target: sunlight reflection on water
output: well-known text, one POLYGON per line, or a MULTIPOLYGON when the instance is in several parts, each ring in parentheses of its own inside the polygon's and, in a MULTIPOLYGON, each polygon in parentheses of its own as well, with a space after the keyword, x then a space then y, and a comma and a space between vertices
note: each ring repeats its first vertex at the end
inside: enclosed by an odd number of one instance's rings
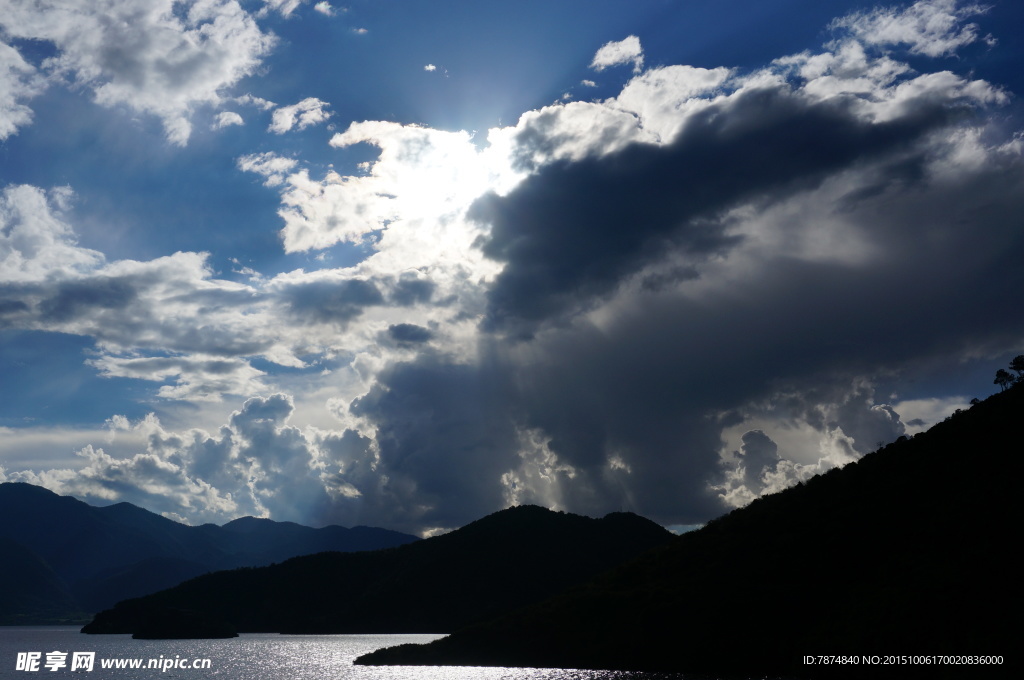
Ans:
POLYGON ((273 634, 248 634, 230 640, 133 640, 127 635, 81 635, 76 628, 32 627, 0 627, 0 679, 39 677, 15 669, 18 652, 41 652, 44 664, 46 653, 54 651, 67 652, 69 663, 72 652, 96 652, 95 670, 85 673, 62 668, 52 672, 41 666, 39 671, 49 678, 70 676, 96 680, 118 679, 243 680, 614 680, 684 679, 682 675, 575 670, 463 667, 353 666, 353 659, 374 649, 406 643, 424 643, 444 636, 440 635, 364 635, 288 636, 273 634), (211 659, 209 669, 105 669, 100 667, 103 659, 137 658, 146 660, 161 659, 211 659))

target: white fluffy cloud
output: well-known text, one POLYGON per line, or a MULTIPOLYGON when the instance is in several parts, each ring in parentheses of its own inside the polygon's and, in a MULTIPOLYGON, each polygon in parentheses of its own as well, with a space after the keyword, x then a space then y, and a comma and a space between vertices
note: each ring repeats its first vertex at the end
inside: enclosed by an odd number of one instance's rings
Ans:
POLYGON ((55 276, 69 276, 94 269, 104 260, 100 252, 77 247, 72 228, 60 219, 60 211, 71 198, 70 190, 65 188, 55 189, 47 193, 37 188, 23 185, 6 187, 0 197, 0 281, 10 284, 42 282, 55 276))
POLYGON ((290 252, 326 248, 338 242, 360 243, 373 232, 398 230, 399 225, 414 220, 422 227, 406 233, 435 254, 444 243, 429 245, 429 235, 422 230, 453 231, 444 225, 446 216, 459 216, 474 198, 490 187, 507 186, 513 173, 501 153, 506 148, 499 142, 480 153, 465 132, 447 132, 409 125, 376 121, 354 123, 343 133, 336 134, 329 144, 339 148, 361 143, 373 144, 380 149, 379 159, 365 166, 366 174, 346 176, 330 171, 323 180, 313 180, 304 168, 286 176, 290 161, 270 156, 248 156, 239 160, 241 168, 261 174, 273 185, 284 183, 281 215, 286 223, 282 233, 285 249, 290 252))
POLYGON ((688 117, 715 101, 715 97, 733 72, 724 66, 712 69, 676 65, 652 69, 632 79, 615 99, 607 104, 638 117, 645 132, 657 141, 669 141, 677 134, 688 117))
POLYGON ((191 401, 218 401, 226 394, 247 395, 265 392, 267 388, 259 378, 265 374, 254 368, 244 359, 233 357, 227 358, 194 354, 182 357, 142 357, 105 355, 97 359, 87 360, 88 364, 96 368, 103 377, 133 378, 150 381, 165 382, 173 378, 175 384, 162 386, 157 393, 158 398, 191 401))
POLYGON ((625 64, 633 64, 634 72, 641 72, 644 60, 643 53, 639 38, 633 34, 620 41, 608 42, 599 49, 594 56, 590 66, 593 70, 601 71, 609 67, 625 64))
MULTIPOLYGON (((279 394, 248 399, 213 433, 198 428, 182 431, 167 430, 153 413, 133 423, 122 416, 113 417, 106 445, 117 447, 122 438, 141 448, 131 455, 114 457, 101 448, 87 445, 76 452, 76 467, 6 472, 0 468, 0 480, 29 482, 91 501, 130 501, 164 515, 196 524, 206 522, 221 523, 246 515, 317 524, 332 523, 351 525, 380 522, 380 513, 387 513, 395 491, 374 473, 376 454, 369 440, 352 431, 326 432, 310 427, 301 429, 289 423, 295 407, 291 396, 279 394)), ((415 524, 404 524, 404 529, 417 530, 415 524)), ((395 514, 395 527, 405 519, 395 514)))
POLYGON ((260 154, 255 154, 244 156, 238 159, 238 166, 241 170, 256 173, 265 177, 265 185, 271 187, 283 184, 287 175, 298 163, 295 159, 280 157, 271 152, 267 152, 260 154))
POLYGON ((978 4, 959 6, 957 0, 921 0, 908 8, 878 7, 833 21, 832 27, 846 29, 861 42, 872 45, 891 46, 906 46, 911 53, 934 57, 947 56, 955 53, 957 49, 976 41, 979 36, 979 28, 976 24, 963 22, 969 17, 985 13, 988 7, 978 4))
POLYGON ((330 5, 330 3, 325 0, 322 0, 314 5, 314 10, 326 16, 333 16, 338 12, 335 8, 330 5))
POLYGON ((244 121, 238 113, 226 111, 218 114, 213 126, 215 130, 230 126, 237 125, 243 125, 244 121))
POLYGON ((9 0, 0 16, 0 25, 7 34, 17 38, 52 42, 58 54, 44 61, 43 68, 54 79, 66 79, 91 90, 98 104, 105 106, 123 105, 161 118, 169 141, 185 145, 191 133, 190 113, 198 104, 218 104, 223 90, 252 72, 275 43, 273 35, 263 33, 249 14, 234 0, 100 0, 86 4, 72 0, 9 0))
POLYGON ((293 129, 301 130, 324 121, 330 117, 330 112, 326 110, 329 104, 311 96, 293 105, 281 107, 274 111, 268 131, 278 134, 282 134, 293 129))
POLYGON ((36 69, 24 59, 16 49, 0 41, 0 142, 15 133, 18 129, 30 123, 32 119, 32 111, 25 102, 40 92, 43 86, 42 80, 38 75, 36 69))
POLYGON ((305 0, 263 0, 265 6, 264 11, 274 10, 286 17, 290 16, 305 0))
MULTIPOLYGON (((903 419, 908 413, 898 406, 877 402, 872 384, 857 379, 851 386, 838 384, 829 392, 776 393, 770 399, 745 406, 740 421, 723 429, 722 437, 726 444, 720 455, 725 475, 724 481, 716 487, 728 505, 741 506, 762 495, 773 493, 818 474, 843 465, 908 433, 903 419)), ((732 420, 729 416, 719 415, 722 421, 732 420)))

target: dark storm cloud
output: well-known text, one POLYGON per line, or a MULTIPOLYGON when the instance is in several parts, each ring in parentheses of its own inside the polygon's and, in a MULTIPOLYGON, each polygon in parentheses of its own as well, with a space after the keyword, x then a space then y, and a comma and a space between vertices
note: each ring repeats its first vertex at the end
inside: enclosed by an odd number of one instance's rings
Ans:
POLYGON ((387 334, 390 339, 402 345, 412 345, 426 343, 433 337, 433 333, 427 328, 413 324, 404 323, 389 326, 387 330, 387 334))
POLYGON ((598 140, 590 156, 579 157, 579 145, 563 136, 581 128, 572 108, 533 118, 517 141, 523 158, 563 158, 538 167, 504 197, 493 192, 475 201, 469 216, 491 230, 478 244, 486 256, 505 265, 491 285, 477 350, 483 359, 456 364, 432 354, 391 366, 350 410, 373 424, 390 495, 390 508, 423 524, 453 525, 505 502, 535 502, 595 515, 627 508, 666 524, 706 522, 736 501, 849 460, 905 432, 896 409, 875 399, 873 381, 896 374, 911 375, 969 356, 1005 351, 1024 336, 1024 318, 1006 312, 1006 292, 1024 290, 1024 270, 1014 260, 1024 247, 1024 165, 1014 144, 984 143, 989 118, 982 105, 1000 100, 986 83, 968 83, 948 73, 914 80, 907 88, 886 80, 872 96, 813 96, 794 84, 771 79, 689 111, 680 134, 665 145, 635 143, 599 156, 614 140, 598 140), (772 427, 810 433, 810 449, 788 452, 775 443, 772 427), (743 471, 723 466, 728 428, 736 438, 749 420, 737 458, 743 471))
POLYGON ((20 300, 8 299, 0 299, 0 316, 12 315, 28 311, 29 309, 28 305, 24 302, 20 300))
POLYGON ((1024 270, 1013 260, 1024 244, 1018 217, 1024 213, 1024 180, 1020 167, 983 172, 973 180, 901 196, 885 195, 862 203, 844 217, 871 231, 872 240, 888 253, 877 262, 861 265, 804 262, 783 257, 758 265, 764 270, 706 300, 680 294, 636 295, 614 321, 599 330, 583 324, 534 340, 531 348, 518 351, 530 361, 515 366, 525 421, 552 436, 551 447, 565 462, 596 472, 611 453, 620 451, 631 466, 638 510, 666 520, 700 517, 714 503, 703 483, 714 479, 721 426, 711 415, 736 409, 747 412, 785 392, 800 395, 798 406, 810 411, 833 403, 833 421, 817 423, 821 431, 839 426, 862 454, 904 431, 891 408, 870 405, 866 394, 849 393, 855 377, 938 366, 966 350, 1010 346, 1024 336, 1024 318, 1007 313, 1005 291, 1024 290, 1024 270))
MULTIPOLYGON (((725 259, 691 276, 685 265, 709 241, 673 234, 661 250, 648 249, 642 238, 662 238, 650 228, 637 237, 614 232, 615 224, 583 197, 585 182, 594 182, 593 198, 622 185, 641 190, 649 181, 668 194, 658 205, 687 206, 685 187, 651 177, 646 163, 615 166, 614 183, 600 172, 623 158, 589 160, 538 173, 523 190, 489 202, 489 209, 501 210, 491 245, 501 243, 516 281, 501 274, 495 284, 492 313, 536 320, 562 311, 584 292, 607 295, 599 327, 580 315, 528 339, 491 335, 483 341, 488 359, 484 365, 448 366, 429 356, 394 368, 353 410, 377 423, 384 465, 429 499, 472 499, 466 505, 449 500, 445 516, 454 519, 467 507, 483 507, 499 490, 486 484, 519 465, 511 432, 536 432, 566 472, 558 474, 558 506, 595 514, 626 508, 670 524, 703 522, 726 509, 719 489, 723 428, 753 417, 796 419, 824 435, 842 432, 835 446, 854 456, 901 435, 904 427, 892 407, 877 403, 860 379, 936 368, 967 354, 1004 350, 1024 338, 1024 317, 1009 312, 1006 292, 1024 290, 1024 272, 1016 256, 1024 247, 1024 166, 1017 154, 977 148, 987 162, 964 165, 944 143, 967 134, 954 115, 938 137, 924 135, 944 118, 937 113, 903 126, 908 138, 879 130, 874 134, 848 119, 846 142, 829 141, 832 126, 804 126, 803 146, 830 148, 779 161, 781 175, 796 179, 779 184, 757 169, 744 198, 773 186, 772 200, 756 195, 759 208, 728 219, 736 233, 769 234, 775 241, 734 243, 725 259), (473 442, 473 474, 455 451, 452 440, 473 442), (831 245, 826 256, 797 251, 823 240, 831 245), (603 245, 570 247, 592 231, 603 245), (644 285, 659 271, 670 273, 658 286, 644 285), (477 397, 481 383, 505 386, 477 397), (548 300, 530 300, 531 284, 548 300), (481 495, 475 476, 491 491, 481 495)), ((730 177, 745 173, 743 155, 713 165, 720 174, 693 180, 708 193, 723 192, 712 202, 718 210, 741 205, 730 201, 730 177)), ((628 210, 610 206, 624 232, 636 224, 628 210)), ((523 501, 553 502, 533 488, 516 496, 523 501)), ((714 233, 723 233, 727 220, 707 219, 714 233)), ((804 124, 800 106, 788 108, 804 124)))
POLYGON ((406 276, 402 276, 397 282, 390 295, 390 301, 394 304, 401 306, 410 306, 419 303, 425 303, 430 301, 436 289, 436 284, 429 280, 406 276))
MULTIPOLYGON (((470 217, 491 225, 490 235, 481 246, 487 256, 507 264, 490 292, 488 327, 499 329, 525 324, 525 332, 543 319, 566 312, 612 290, 622 277, 670 249, 685 252, 692 263, 732 247, 737 241, 725 234, 715 214, 739 202, 770 194, 773 201, 817 184, 831 172, 874 157, 897 153, 962 113, 957 108, 926 100, 912 105, 897 120, 872 124, 855 115, 852 104, 843 99, 814 103, 783 88, 744 91, 693 116, 677 139, 668 145, 633 144, 617 152, 573 162, 559 161, 541 169, 505 197, 489 194, 472 206, 470 217)), ((536 145, 543 136, 532 135, 521 139, 536 145)))
POLYGON ((166 372, 177 373, 185 366, 194 371, 198 371, 215 376, 229 375, 237 371, 239 365, 237 361, 212 360, 198 360, 179 357, 151 357, 132 360, 131 366, 136 375, 145 375, 158 374, 166 372))
POLYGON ((332 281, 322 280, 290 285, 282 290, 280 296, 290 311, 297 316, 314 322, 344 324, 360 315, 366 307, 383 304, 384 296, 373 282, 357 279, 332 281))
POLYGON ((504 391, 505 377, 485 366, 458 365, 433 356, 423 356, 415 362, 398 364, 385 371, 371 392, 351 403, 351 412, 375 421, 379 458, 376 474, 387 476, 387 487, 382 493, 390 507, 382 510, 394 516, 424 526, 452 527, 461 525, 505 505, 500 476, 516 464, 516 433, 507 408, 510 402, 504 391))
POLYGON ((125 309, 137 299, 136 287, 131 282, 121 278, 96 277, 89 280, 60 283, 50 297, 43 300, 39 306, 42 318, 48 321, 65 322, 94 313, 98 310, 112 310, 125 309))
POLYGON ((743 434, 741 450, 736 453, 744 472, 744 478, 747 487, 756 492, 760 492, 765 485, 762 479, 763 473, 767 470, 772 472, 780 459, 777 444, 761 430, 752 430, 743 434))

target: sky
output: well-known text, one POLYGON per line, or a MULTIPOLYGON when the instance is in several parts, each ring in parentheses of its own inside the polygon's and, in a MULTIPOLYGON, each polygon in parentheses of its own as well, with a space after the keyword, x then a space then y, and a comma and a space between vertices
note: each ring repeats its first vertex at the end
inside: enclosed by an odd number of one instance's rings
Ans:
MULTIPOLYGON (((594 516, 624 509, 673 527, 695 525, 921 430, 994 391, 993 373, 1024 350, 1024 318, 1016 307, 1024 284, 1023 6, 1006 0, 982 4, 937 0, 881 6, 862 2, 659 0, 486 3, 463 0, 0 0, 0 481, 26 481, 96 504, 127 501, 192 525, 251 515, 314 525, 372 525, 431 535, 524 502, 594 516)), ((963 465, 994 465, 993 452, 971 451, 963 465)))

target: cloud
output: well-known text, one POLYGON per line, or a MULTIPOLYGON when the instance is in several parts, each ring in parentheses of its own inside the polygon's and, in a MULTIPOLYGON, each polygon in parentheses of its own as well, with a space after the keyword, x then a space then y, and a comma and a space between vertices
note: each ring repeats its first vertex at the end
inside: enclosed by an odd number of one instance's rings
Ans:
POLYGON ((287 363, 296 363, 288 350, 278 354, 273 348, 281 338, 260 329, 257 319, 264 315, 258 294, 253 288, 212 278, 203 254, 181 253, 144 262, 123 260, 108 263, 100 253, 77 246, 73 229, 62 218, 71 196, 67 189, 44 190, 28 186, 7 187, 0 198, 0 299, 5 300, 3 322, 7 329, 58 332, 94 338, 101 354, 90 362, 105 375, 161 381, 178 375, 179 386, 161 388, 160 397, 219 399, 223 393, 248 394, 255 390, 257 372, 240 362, 242 357, 265 353, 287 363), (227 364, 235 367, 230 371, 222 370, 227 364))
POLYGON ((796 390, 780 391, 757 403, 749 403, 742 411, 720 416, 721 422, 731 422, 721 432, 726 445, 721 453, 724 481, 714 487, 731 507, 743 505, 761 495, 773 493, 812 476, 843 465, 898 438, 907 432, 899 406, 876 402, 875 389, 869 381, 856 378, 849 382, 822 382, 796 390), (738 438, 741 443, 739 450, 728 451, 738 438))
POLYGON ((457 526, 503 505, 504 491, 500 476, 517 463, 517 435, 507 413, 503 412, 502 379, 478 367, 456 364, 437 358, 425 357, 417 362, 396 364, 380 376, 378 385, 351 405, 353 415, 371 420, 376 425, 377 474, 386 481, 386 492, 396 506, 390 511, 409 517, 422 526, 457 526))
MULTIPOLYGON (((307 521, 317 513, 328 516, 332 501, 324 480, 326 474, 339 471, 339 446, 322 447, 315 431, 303 432, 287 424, 295 406, 288 395, 278 394, 248 399, 213 436, 199 428, 179 433, 165 430, 157 417, 151 414, 138 422, 128 422, 112 431, 113 441, 126 435, 145 442, 143 450, 119 459, 89 445, 76 452, 83 465, 77 469, 57 469, 41 472, 21 471, 8 474, 8 480, 39 484, 57 492, 96 501, 126 500, 166 515, 198 523, 212 521, 220 523, 242 515, 269 516, 288 521, 307 521)), ((343 502, 337 512, 345 512, 344 501, 352 499, 351 486, 338 493, 343 502)), ((349 507, 348 523, 359 523, 355 508, 349 507)))
POLYGON ((428 64, 423 67, 425 71, 431 72, 436 70, 438 68, 433 64, 428 64))
MULTIPOLYGON (((347 131, 332 136, 331 147, 343 148, 364 143, 380 148, 379 159, 367 165, 368 174, 344 176, 330 170, 322 180, 312 179, 304 168, 284 178, 281 214, 285 222, 282 234, 286 251, 292 252, 326 248, 339 242, 362 243, 380 230, 398 231, 401 223, 414 219, 419 223, 462 212, 471 200, 488 186, 503 182, 503 170, 500 148, 479 152, 466 132, 447 132, 410 125, 376 121, 351 124, 347 131)), ((241 158, 242 167, 275 179, 283 175, 269 164, 270 156, 241 158)), ((422 231, 416 241, 424 243, 422 231)), ((437 251, 436 241, 428 251, 437 251)))
POLYGON ((272 121, 267 130, 278 134, 282 134, 293 129, 301 130, 320 123, 328 119, 331 114, 325 110, 329 104, 318 99, 310 97, 305 99, 294 105, 281 107, 273 112, 272 121))
POLYGON ((871 10, 859 12, 834 21, 830 27, 834 29, 844 29, 861 42, 869 45, 894 46, 906 45, 911 53, 934 57, 953 55, 959 48, 978 40, 979 28, 975 23, 963 23, 966 18, 985 13, 988 8, 982 5, 974 4, 958 7, 958 0, 922 0, 905 9, 877 7, 871 10))
POLYGON ((475 203, 469 215, 491 227, 482 245, 485 255, 506 264, 490 292, 489 322, 493 328, 526 324, 520 331, 529 333, 532 320, 584 309, 647 260, 661 257, 666 247, 681 255, 670 267, 685 277, 694 277, 704 262, 726 255, 741 237, 722 216, 729 209, 767 195, 776 200, 816 185, 837 172, 866 163, 921 162, 933 151, 935 131, 952 128, 974 107, 1004 103, 1006 95, 984 81, 970 81, 945 71, 917 76, 884 55, 868 55, 864 45, 850 41, 831 44, 836 51, 777 60, 776 68, 741 76, 723 68, 712 69, 672 66, 650 71, 631 80, 617 98, 598 104, 571 103, 522 116, 515 135, 517 160, 534 173, 505 196, 488 195, 475 203), (802 66, 793 79, 793 64, 802 66))
MULTIPOLYGON (((69 427, 0 427, 0 453, 6 467, 13 470, 47 469, 58 469, 67 464, 67 459, 70 453, 84 447, 83 441, 105 442, 109 435, 109 430, 100 423, 93 426, 80 429, 69 427)), ((116 452, 121 455, 133 455, 136 451, 131 447, 123 450, 119 445, 116 452)))
POLYGON ((298 164, 295 159, 281 157, 271 152, 266 152, 261 154, 253 154, 241 157, 237 161, 239 169, 265 176, 265 185, 272 187, 284 184, 287 173, 298 164))
POLYGON ((66 79, 91 91, 97 103, 107 107, 123 106, 161 118, 169 141, 184 146, 191 133, 190 112, 199 104, 218 104, 221 92, 252 72, 277 41, 272 35, 263 33, 249 14, 234 0, 189 0, 177 4, 167 0, 109 0, 84 4, 59 0, 35 2, 16 0, 6 4, 0 25, 13 38, 51 42, 58 53, 43 64, 52 80, 66 79))
POLYGON ((359 279, 327 275, 312 279, 308 277, 300 283, 282 283, 279 287, 279 296, 292 316, 306 320, 314 320, 319 323, 339 324, 343 325, 360 314, 366 307, 384 304, 384 298, 380 290, 373 282, 359 279))
POLYGON ((856 112, 828 103, 810 102, 783 89, 759 88, 739 91, 691 116, 678 136, 668 145, 634 144, 608 155, 546 165, 504 197, 488 196, 476 203, 470 215, 492 226, 482 252, 506 264, 491 291, 490 325, 497 328, 526 324, 568 311, 613 289, 627 273, 641 268, 644 261, 660 258, 668 247, 678 254, 676 267, 698 268, 709 259, 722 256, 739 241, 716 216, 729 207, 766 195, 781 198, 821 182, 829 173, 904 149, 950 121, 954 112, 929 97, 902 119, 880 123, 865 121, 856 112), (736 172, 739 159, 745 164, 741 172, 736 172), (813 146, 800 142, 813 137, 813 146))
POLYGON ((427 279, 420 277, 416 272, 404 272, 394 286, 390 298, 392 303, 403 307, 407 307, 419 303, 427 303, 433 297, 437 287, 435 283, 427 279))
POLYGON ((70 196, 67 189, 53 189, 49 194, 38 188, 26 185, 7 186, 0 197, 0 280, 8 284, 41 282, 57 274, 72 274, 91 270, 103 261, 102 253, 77 247, 72 229, 60 219, 60 205, 65 204, 70 196))
MULTIPOLYGON (((265 6, 262 12, 265 13, 271 10, 276 11, 285 17, 289 17, 305 0, 263 0, 265 6)), ((319 4, 327 4, 319 2, 316 8, 319 10, 319 4)))
POLYGON ((601 71, 608 67, 632 63, 634 72, 639 73, 642 69, 644 58, 639 38, 633 34, 620 41, 607 43, 600 48, 594 56, 590 66, 593 70, 601 71))
POLYGON ((265 111, 273 109, 277 106, 274 102, 249 94, 245 94, 231 99, 235 102, 242 105, 251 105, 265 111))
POLYGON ((8 481, 26 482, 42 486, 62 495, 72 495, 94 502, 128 501, 176 519, 194 518, 215 519, 236 513, 240 508, 231 498, 221 495, 207 484, 190 479, 179 465, 148 453, 141 453, 126 459, 115 459, 99 449, 89 446, 76 453, 84 462, 84 467, 77 469, 48 470, 42 473, 19 472, 8 475, 8 481))
POLYGON ((159 398, 196 402, 205 401, 220 401, 225 394, 242 395, 251 395, 266 391, 266 386, 259 378, 265 374, 254 368, 246 361, 239 358, 205 357, 198 355, 178 357, 140 357, 107 355, 86 362, 99 371, 100 376, 128 378, 160 382, 175 379, 175 385, 163 385, 157 392, 159 398))
POLYGON ((401 344, 416 344, 428 342, 433 336, 430 330, 424 327, 413 324, 403 323, 390 325, 387 330, 388 337, 393 340, 401 344))
MULTIPOLYGON (((458 317, 462 309, 449 309, 452 301, 440 300, 436 310, 432 304, 443 280, 446 294, 470 284, 456 271, 446 275, 444 267, 421 272, 403 265, 393 273, 386 265, 369 267, 362 273, 354 269, 297 270, 266 278, 250 270, 247 285, 217 278, 209 267, 207 254, 181 252, 147 261, 123 260, 108 262, 100 253, 77 246, 73 228, 64 220, 72 198, 66 187, 45 192, 37 187, 11 186, 0 193, 0 320, 5 330, 55 332, 91 338, 97 346, 86 362, 102 376, 155 382, 155 397, 171 400, 219 401, 228 395, 253 395, 267 390, 266 373, 251 364, 256 358, 293 369, 307 368, 303 355, 315 361, 341 352, 372 351, 377 362, 387 360, 374 347, 387 327, 401 323, 426 327, 437 315, 458 317)), ((286 172, 290 164, 272 155, 243 159, 240 165, 272 174, 286 172)), ((410 347, 412 335, 398 336, 392 350, 396 357, 410 347)), ((466 319, 454 323, 466 327, 466 319)))
MULTIPOLYGON (((477 279, 476 296, 461 288, 454 306, 482 322, 469 337, 475 348, 446 357, 441 352, 454 340, 452 319, 431 312, 427 322, 391 321, 381 337, 418 355, 370 364, 369 390, 336 413, 379 448, 390 483, 423 501, 422 522, 451 523, 498 497, 597 513, 626 506, 668 522, 701 522, 724 509, 853 459, 907 431, 898 406, 875 400, 872 381, 963 357, 1006 352, 1023 329, 1000 310, 1000 291, 1020 287, 1020 272, 1008 259, 1020 243, 1022 163, 1019 146, 990 123, 990 110, 1008 99, 995 85, 942 71, 919 73, 850 29, 821 50, 783 57, 756 71, 671 65, 640 73, 608 101, 557 104, 524 114, 515 127, 491 131, 488 146, 474 151, 451 134, 388 123, 359 123, 334 139, 337 147, 371 140, 382 152, 363 177, 329 175, 320 182, 296 172, 282 188, 285 244, 296 250, 381 234, 362 270, 395 275, 403 262, 429 274, 435 306, 453 290, 431 246, 403 247, 439 222, 464 235, 462 251, 477 279), (443 194, 450 182, 429 183, 441 168, 455 166, 491 176, 473 192, 443 194), (493 452, 472 468, 440 442, 465 435, 468 449, 493 452), (420 460, 428 458, 450 473, 443 485, 420 460), (469 413, 489 428, 472 427, 456 414, 469 413), (415 201, 409 187, 428 187, 431 195, 415 201), (747 465, 722 465, 733 450, 747 465), (466 386, 487 383, 487 397, 466 386), (733 449, 722 449, 725 435, 737 439, 733 449), (962 226, 981 219, 984 232, 962 226), (884 320, 903 319, 898 333, 884 320)), ((939 42, 963 33, 958 23, 930 37, 939 42)))
POLYGON ((336 15, 337 11, 336 9, 332 7, 329 3, 324 0, 323 1, 317 2, 314 6, 314 10, 326 16, 332 16, 336 15))
POLYGON ((225 111, 218 114, 216 118, 216 121, 212 127, 215 129, 219 129, 230 126, 237 125, 243 125, 244 121, 238 113, 225 111))
POLYGON ((893 405, 893 409, 900 414, 905 424, 905 431, 909 436, 926 430, 936 423, 940 422, 958 409, 966 409, 970 407, 970 398, 963 396, 954 396, 941 398, 910 399, 897 402, 893 405))
MULTIPOLYGON (((957 356, 969 346, 1005 352, 1020 327, 999 313, 998 290, 1020 286, 1019 271, 1006 260, 1019 241, 1021 157, 1014 143, 982 143, 988 108, 1006 100, 992 85, 941 72, 920 75, 851 41, 747 75, 724 69, 667 68, 636 77, 617 98, 600 105, 566 104, 525 115, 512 133, 513 153, 531 173, 518 185, 479 200, 469 215, 490 228, 478 242, 483 252, 503 265, 488 290, 488 362, 477 367, 493 383, 507 386, 500 403, 517 434, 493 440, 494 450, 515 447, 518 460, 503 473, 506 498, 534 498, 593 513, 625 505, 668 521, 699 521, 740 498, 718 484, 722 430, 760 415, 775 429, 799 428, 800 438, 761 433, 787 443, 774 466, 762 464, 744 499, 851 460, 905 431, 897 407, 875 402, 862 379, 957 356), (991 240, 961 227, 984 213, 991 240), (948 308, 950 299, 973 299, 977 307, 948 308), (883 319, 905 319, 895 336, 883 319), (969 264, 958 259, 965 248, 978 256, 969 264)), ((425 357, 387 375, 389 395, 407 371, 439 385, 448 378, 425 357)), ((387 417, 362 404, 358 413, 373 422, 387 417)))
POLYGON ((683 125, 701 110, 714 106, 716 97, 724 95, 724 87, 734 73, 732 69, 721 67, 710 69, 681 65, 671 65, 649 70, 629 81, 616 98, 607 103, 612 108, 637 117, 644 132, 650 141, 667 142, 678 135, 683 125))
POLYGON ((535 502, 591 515, 628 508, 667 524, 698 524, 742 502, 850 461, 936 417, 955 401, 880 393, 880 384, 910 384, 960 362, 1023 351, 1024 319, 1007 312, 1006 292, 1024 289, 1018 254, 1024 246, 1024 148, 1002 106, 1011 96, 993 84, 906 56, 948 55, 947 45, 966 39, 965 12, 940 1, 889 14, 897 26, 917 26, 924 11, 953 14, 956 21, 910 40, 877 40, 874 13, 837 21, 832 41, 820 50, 784 55, 756 70, 669 65, 637 73, 616 96, 595 102, 565 102, 526 112, 514 126, 490 130, 485 138, 386 121, 356 122, 330 140, 334 149, 370 144, 378 154, 355 172, 322 171, 302 158, 255 152, 236 161, 280 196, 282 248, 292 254, 357 243, 367 255, 349 267, 248 277, 247 285, 219 279, 201 252, 114 263, 74 242, 68 190, 8 187, 0 204, 0 319, 10 328, 73 333, 96 339, 90 365, 104 375, 153 381, 155 393, 169 400, 224 399, 236 411, 207 427, 170 431, 153 419, 116 430, 115 437, 137 436, 135 451, 99 454, 99 441, 79 459, 89 472, 77 482, 70 465, 30 473, 54 487, 151 501, 166 491, 165 511, 202 520, 239 513, 302 521, 382 524, 419 531, 461 524, 510 503, 535 502), (188 488, 204 500, 185 506, 188 488))
POLYGON ((40 93, 44 85, 35 68, 25 60, 17 50, 0 41, 0 142, 16 133, 18 129, 31 123, 32 111, 24 102, 40 93))
MULTIPOLYGON (((446 495, 454 485, 439 468, 430 481, 417 474, 429 463, 429 455, 418 458, 384 448, 385 464, 373 441, 352 430, 326 432, 310 427, 302 429, 289 424, 295 408, 292 396, 280 393, 247 399, 214 434, 198 428, 185 431, 168 431, 153 413, 135 422, 119 417, 110 433, 110 445, 126 437, 142 448, 131 455, 115 457, 91 445, 77 451, 79 467, 3 472, 7 481, 29 482, 91 501, 126 500, 179 520, 222 523, 236 517, 248 515, 319 525, 331 523, 347 525, 383 524, 410 531, 421 529, 421 519, 453 521, 437 510, 410 501, 409 483, 425 492, 446 495), (381 474, 386 465, 392 476, 381 474)), ((489 460, 461 447, 451 455, 471 463, 489 460)), ((405 428, 412 424, 395 422, 392 427, 405 428)), ((487 507, 492 498, 484 498, 480 507, 487 507)))
POLYGON ((59 322, 66 322, 79 317, 99 313, 103 310, 122 310, 137 301, 136 290, 127 279, 116 277, 94 277, 83 281, 70 281, 58 283, 50 296, 42 299, 38 306, 41 317, 46 321, 59 322))
POLYGON ((742 438, 743 446, 735 454, 740 460, 746 487, 758 495, 766 485, 763 478, 768 474, 774 473, 780 460, 777 444, 761 430, 752 430, 745 433, 742 438))

